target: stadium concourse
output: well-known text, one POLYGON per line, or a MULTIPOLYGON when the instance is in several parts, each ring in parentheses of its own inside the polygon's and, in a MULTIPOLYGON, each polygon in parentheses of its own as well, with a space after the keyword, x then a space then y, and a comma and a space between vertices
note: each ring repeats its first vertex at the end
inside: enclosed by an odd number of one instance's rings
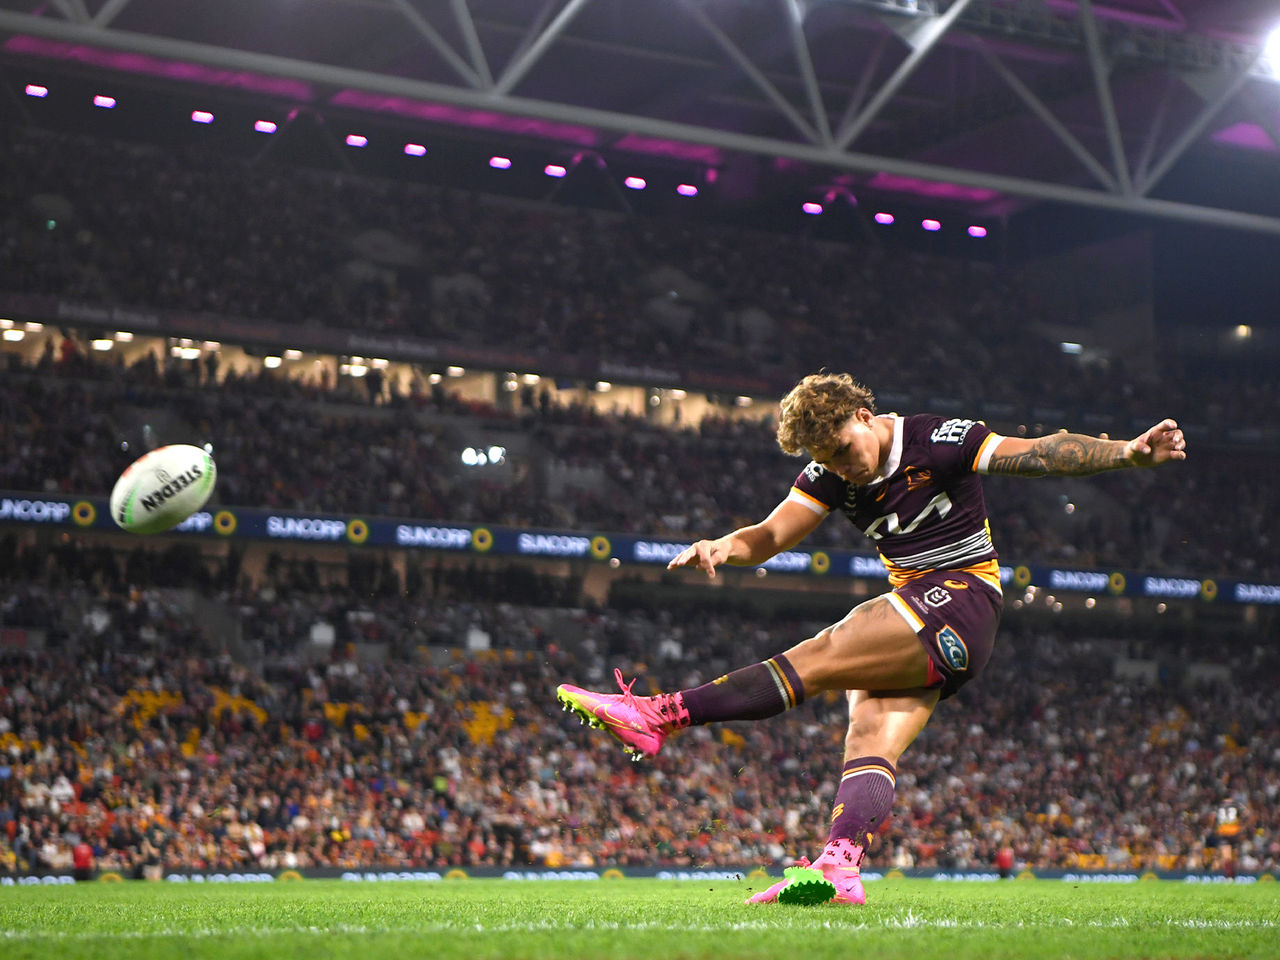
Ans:
MULTIPOLYGON (((447 350, 499 342, 535 355, 675 365, 711 378, 745 368, 774 384, 838 361, 866 378, 888 406, 916 409, 934 395, 972 415, 999 408, 1012 432, 1033 409, 1108 412, 1116 424, 1062 424, 1099 431, 1170 411, 1187 427, 1198 455, 1157 484, 1137 473, 1089 481, 987 482, 995 542, 1009 562, 1140 567, 1173 575, 1280 578, 1273 435, 1219 429, 1280 422, 1276 379, 1248 379, 1206 356, 1162 355, 1163 382, 1112 361, 1082 365, 1025 321, 1059 321, 1055 302, 1006 270, 890 250, 511 203, 444 190, 234 161, 23 128, 2 129, 0 296, 75 301, 80 319, 7 321, 0 400, 0 491, 104 497, 122 467, 157 440, 210 443, 220 471, 214 504, 692 538, 759 517, 781 498, 801 465, 776 451, 766 415, 747 418, 725 405, 694 422, 657 419, 576 391, 527 386, 504 404, 441 379, 436 364, 404 364, 385 377, 314 374, 224 360, 208 349, 178 360, 161 334, 156 350, 93 350, 120 311, 174 311, 186 316, 403 337, 447 350), (498 437, 513 445, 504 469, 477 473, 459 462, 460 449, 498 437)), ((655 762, 637 766, 554 711, 551 690, 567 675, 600 682, 613 662, 671 689, 819 627, 794 611, 832 597, 798 593, 785 612, 744 612, 674 585, 639 584, 610 601, 560 569, 486 559, 446 562, 387 550, 148 541, 27 525, 0 528, 0 872, 66 868, 83 840, 101 867, 138 875, 186 867, 779 864, 821 846, 833 773, 804 748, 843 732, 842 703, 822 699, 771 723, 681 735, 655 762)), ((1280 866, 1280 741, 1273 721, 1280 666, 1248 611, 1222 618, 1008 616, 989 676, 947 705, 900 770, 894 822, 871 856, 877 865, 986 867, 1006 848, 1021 866, 1275 872, 1280 866), (1228 844, 1219 833, 1223 805, 1239 812, 1228 844)), ((850 534, 833 521, 811 543, 849 546, 850 534)))
MULTIPOLYGON (((47 649, 0 654, 0 872, 66 869, 79 841, 91 845, 98 867, 141 877, 149 868, 239 870, 318 866, 371 867, 676 865, 734 867, 778 864, 821 845, 831 788, 826 752, 811 745, 841 737, 844 703, 828 696, 770 723, 701 729, 674 739, 655 761, 639 765, 556 710, 549 693, 565 674, 602 679, 605 663, 650 674, 667 687, 704 678, 729 659, 761 654, 815 623, 759 619, 697 605, 664 613, 570 604, 573 584, 561 584, 555 607, 503 599, 508 578, 457 571, 439 577, 349 576, 356 586, 308 584, 307 571, 280 562, 254 587, 180 546, 151 561, 106 547, 23 548, 9 538, 0 602, 7 630, 39 631, 47 649), (172 589, 127 586, 145 580, 148 566, 233 613, 260 657, 256 671, 226 655, 172 589), (316 657, 311 640, 319 623, 331 628, 332 654, 316 657), (489 638, 488 652, 461 652, 475 630, 489 638), (408 636, 420 645, 411 651, 386 639, 408 636)), ((1280 864, 1280 739, 1272 719, 1280 656, 1237 635, 1214 648, 1212 664, 1194 631, 1183 628, 1141 641, 1120 635, 1083 637, 1056 618, 1022 616, 1008 622, 991 669, 995 682, 969 687, 921 737, 902 771, 894 818, 873 850, 874 865, 993 869, 999 849, 1010 848, 1018 867, 1274 872, 1280 864), (1218 810, 1226 802, 1239 812, 1228 846, 1219 835, 1218 810)), ((525 592, 547 594, 547 584, 525 583, 525 592)))

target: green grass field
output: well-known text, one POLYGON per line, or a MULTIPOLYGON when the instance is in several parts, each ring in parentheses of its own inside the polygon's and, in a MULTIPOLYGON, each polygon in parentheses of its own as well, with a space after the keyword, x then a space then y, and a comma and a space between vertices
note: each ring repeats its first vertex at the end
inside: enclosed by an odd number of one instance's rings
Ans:
POLYGON ((0 887, 0 956, 7 958, 94 958, 294 958, 357 957, 375 960, 402 958, 644 958, 650 960, 693 958, 796 958, 945 958, 1169 958, 1280 957, 1280 885, 1198 886, 1161 882, 1116 886, 1045 881, 962 883, 901 879, 868 883, 869 906, 858 908, 829 904, 815 907, 745 906, 741 901, 762 882, 624 880, 589 882, 528 882, 470 879, 432 883, 356 884, 318 880, 260 885, 87 884, 72 887, 0 887))

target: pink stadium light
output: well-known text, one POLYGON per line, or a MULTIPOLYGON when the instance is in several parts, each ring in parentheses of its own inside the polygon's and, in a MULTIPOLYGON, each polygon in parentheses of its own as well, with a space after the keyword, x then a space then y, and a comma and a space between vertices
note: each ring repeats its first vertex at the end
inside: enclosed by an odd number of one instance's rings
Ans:
POLYGON ((494 169, 506 170, 512 166, 512 162, 509 158, 498 156, 492 156, 489 161, 489 166, 494 169))
POLYGON ((549 164, 544 167, 544 174, 549 177, 558 178, 566 177, 567 171, 564 166, 553 164, 549 164))
POLYGON ((936 232, 941 229, 941 223, 934 219, 926 219, 921 222, 922 228, 927 231, 936 232))
POLYGON ((624 179, 624 185, 628 188, 634 190, 642 190, 646 188, 647 184, 645 179, 637 176, 629 176, 624 179))
POLYGON ((823 211, 823 207, 821 204, 814 202, 806 202, 802 204, 802 210, 805 214, 814 215, 820 215, 823 211))
POLYGON ((25 87, 25 92, 27 96, 39 98, 45 98, 48 94, 48 88, 42 85, 34 84, 27 84, 25 87))
POLYGON ((93 104, 98 107, 106 109, 110 109, 116 107, 116 98, 104 95, 95 95, 93 99, 93 104))
POLYGON ((346 144, 351 147, 362 148, 366 146, 368 142, 368 137, 358 134, 348 134, 345 139, 346 144))
POLYGON ((978 238, 982 238, 987 236, 987 230, 985 227, 978 225, 972 225, 968 227, 968 233, 971 237, 978 238))
POLYGON ((402 151, 407 155, 417 157, 421 157, 426 155, 427 149, 425 145, 414 143, 406 143, 402 151))
POLYGON ((893 214, 885 212, 877 212, 874 217, 876 223, 883 225, 890 225, 895 222, 895 218, 893 214))
POLYGON ((677 186, 676 191, 679 195, 686 197, 693 197, 698 195, 698 189, 696 186, 689 184, 681 184, 677 186))
POLYGON ((267 120, 256 120, 254 126, 254 130, 259 133, 270 134, 277 132, 278 126, 275 122, 267 120))
POLYGON ((191 120, 197 123, 208 124, 213 122, 214 116, 211 112, 200 110, 192 111, 191 120))

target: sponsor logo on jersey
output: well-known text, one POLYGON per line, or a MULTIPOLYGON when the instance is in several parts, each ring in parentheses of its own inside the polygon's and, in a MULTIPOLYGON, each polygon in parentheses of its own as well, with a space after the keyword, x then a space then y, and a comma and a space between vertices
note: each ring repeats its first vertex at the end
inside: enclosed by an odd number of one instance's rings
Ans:
POLYGON ((811 482, 817 482, 820 477, 825 473, 825 468, 815 462, 810 462, 804 469, 804 476, 811 482))
POLYGON ((967 670, 969 659, 968 650, 959 634, 947 624, 937 632, 936 637, 939 650, 944 660, 953 670, 962 671, 967 670))
POLYGON ((930 606, 936 608, 940 607, 950 602, 952 598, 950 592, 942 587, 934 586, 929 589, 924 595, 925 602, 930 606))
POLYGON ((968 433, 976 422, 970 419, 951 419, 945 421, 933 430, 930 436, 932 442, 958 445, 963 443, 968 433))

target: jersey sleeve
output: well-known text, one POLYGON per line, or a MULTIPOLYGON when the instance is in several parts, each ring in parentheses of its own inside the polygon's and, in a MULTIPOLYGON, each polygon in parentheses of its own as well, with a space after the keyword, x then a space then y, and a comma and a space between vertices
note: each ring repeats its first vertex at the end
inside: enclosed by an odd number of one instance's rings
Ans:
POLYGON ((828 471, 812 460, 801 472, 794 482, 786 499, 798 503, 823 516, 843 503, 847 496, 847 483, 837 475, 828 471))
POLYGON ((928 442, 932 458, 939 468, 949 471, 972 473, 985 473, 993 452, 1004 437, 992 431, 982 422, 970 419, 933 417, 928 424, 928 442))

